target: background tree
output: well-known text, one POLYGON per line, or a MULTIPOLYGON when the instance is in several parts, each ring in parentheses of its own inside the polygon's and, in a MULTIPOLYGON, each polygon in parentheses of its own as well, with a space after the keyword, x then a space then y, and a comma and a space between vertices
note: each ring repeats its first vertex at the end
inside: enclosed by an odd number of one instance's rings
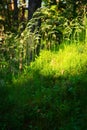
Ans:
POLYGON ((14 0, 14 11, 13 18, 15 21, 16 23, 18 20, 18 5, 17 0, 14 0))
POLYGON ((28 11, 29 11, 28 16, 29 21, 32 17, 34 13, 37 9, 41 7, 41 4, 42 0, 29 0, 29 4, 28 11))

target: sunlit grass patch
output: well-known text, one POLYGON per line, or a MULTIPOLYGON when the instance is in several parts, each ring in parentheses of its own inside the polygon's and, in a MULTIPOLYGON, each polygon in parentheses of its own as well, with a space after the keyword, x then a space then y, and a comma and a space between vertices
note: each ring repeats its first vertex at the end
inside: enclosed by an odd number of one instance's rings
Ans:
POLYGON ((60 48, 58 52, 45 51, 41 51, 40 55, 36 60, 36 61, 31 63, 31 69, 35 71, 38 70, 40 74, 47 76, 58 76, 66 74, 73 75, 79 75, 81 73, 86 71, 87 57, 87 44, 81 44, 79 45, 74 44, 70 45, 67 46, 66 44, 63 48, 60 48))

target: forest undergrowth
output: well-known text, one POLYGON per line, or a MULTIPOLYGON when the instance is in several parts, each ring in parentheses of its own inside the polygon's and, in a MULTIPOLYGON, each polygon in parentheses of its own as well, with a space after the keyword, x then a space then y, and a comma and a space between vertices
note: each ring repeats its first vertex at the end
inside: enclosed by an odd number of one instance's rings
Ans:
MULTIPOLYGON (((87 126, 87 92, 87 43, 82 43, 78 44, 74 44, 68 45, 64 44, 60 46, 59 51, 43 50, 40 52, 40 56, 36 58, 34 62, 31 62, 30 66, 25 66, 24 72, 20 72, 20 74, 16 77, 12 77, 11 82, 6 81, 0 80, 0 127, 1 130, 15 130, 13 129, 20 130, 71 130, 86 130, 87 126)), ((9 74, 8 72, 7 76, 8 78, 9 74)))
POLYGON ((73 19, 70 15, 65 16, 66 13, 62 14, 57 8, 57 6, 53 5, 48 8, 49 6, 39 9, 34 13, 33 17, 26 26, 23 31, 19 28, 16 33, 6 33, 5 39, 0 44, 0 130, 87 130, 87 20, 87 16, 85 8, 83 13, 82 18, 79 16, 73 19), (38 26, 38 22, 42 22, 40 26, 38 26))

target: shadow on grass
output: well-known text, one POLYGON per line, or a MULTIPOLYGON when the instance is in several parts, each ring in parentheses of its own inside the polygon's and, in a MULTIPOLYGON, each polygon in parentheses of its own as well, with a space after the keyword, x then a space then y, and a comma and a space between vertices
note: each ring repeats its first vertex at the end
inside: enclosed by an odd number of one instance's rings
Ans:
POLYGON ((68 75, 64 76, 63 75, 58 77, 50 76, 45 76, 41 75, 38 71, 20 76, 19 77, 17 81, 9 85, 8 84, 4 86, 0 86, 0 130, 71 130, 86 130, 87 126, 86 121, 87 123, 87 104, 86 106, 87 99, 87 95, 86 97, 87 91, 87 81, 86 76, 87 78, 87 73, 79 75, 79 77, 76 75, 69 77, 68 75))

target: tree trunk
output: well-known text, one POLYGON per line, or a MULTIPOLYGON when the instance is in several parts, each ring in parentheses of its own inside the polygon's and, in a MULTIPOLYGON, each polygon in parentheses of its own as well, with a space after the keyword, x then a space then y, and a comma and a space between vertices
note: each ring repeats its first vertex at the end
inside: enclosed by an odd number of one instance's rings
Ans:
MULTIPOLYGON (((42 2, 42 0, 28 0, 28 20, 30 20, 32 17, 35 11, 39 8, 41 7, 41 2, 42 2)), ((35 50, 32 51, 32 50, 30 50, 30 61, 32 61, 33 58, 33 53, 35 53, 33 51, 35 51, 35 50)), ((37 48, 36 48, 36 53, 38 55, 40 49, 40 46, 38 42, 37 48)), ((37 19, 37 22, 38 22, 37 27, 39 29, 40 26, 41 24, 41 19, 37 19)), ((31 32, 34 32, 35 29, 35 26, 34 25, 31 27, 31 32)), ((39 42, 41 42, 39 41, 39 42)))
POLYGON ((72 0, 73 10, 72 14, 74 19, 75 18, 77 17, 76 8, 77 10, 76 0, 72 0))
POLYGON ((29 2, 28 9, 28 19, 29 21, 32 17, 34 13, 37 9, 41 7, 41 4, 42 0, 29 0, 28 4, 29 2))
MULTIPOLYGON (((24 21, 25 19, 25 5, 22 5, 22 12, 21 21, 24 21)), ((25 0, 22 0, 22 3, 25 4, 25 0)))
POLYGON ((14 0, 14 13, 13 17, 14 21, 18 22, 18 9, 17 0, 14 0))

